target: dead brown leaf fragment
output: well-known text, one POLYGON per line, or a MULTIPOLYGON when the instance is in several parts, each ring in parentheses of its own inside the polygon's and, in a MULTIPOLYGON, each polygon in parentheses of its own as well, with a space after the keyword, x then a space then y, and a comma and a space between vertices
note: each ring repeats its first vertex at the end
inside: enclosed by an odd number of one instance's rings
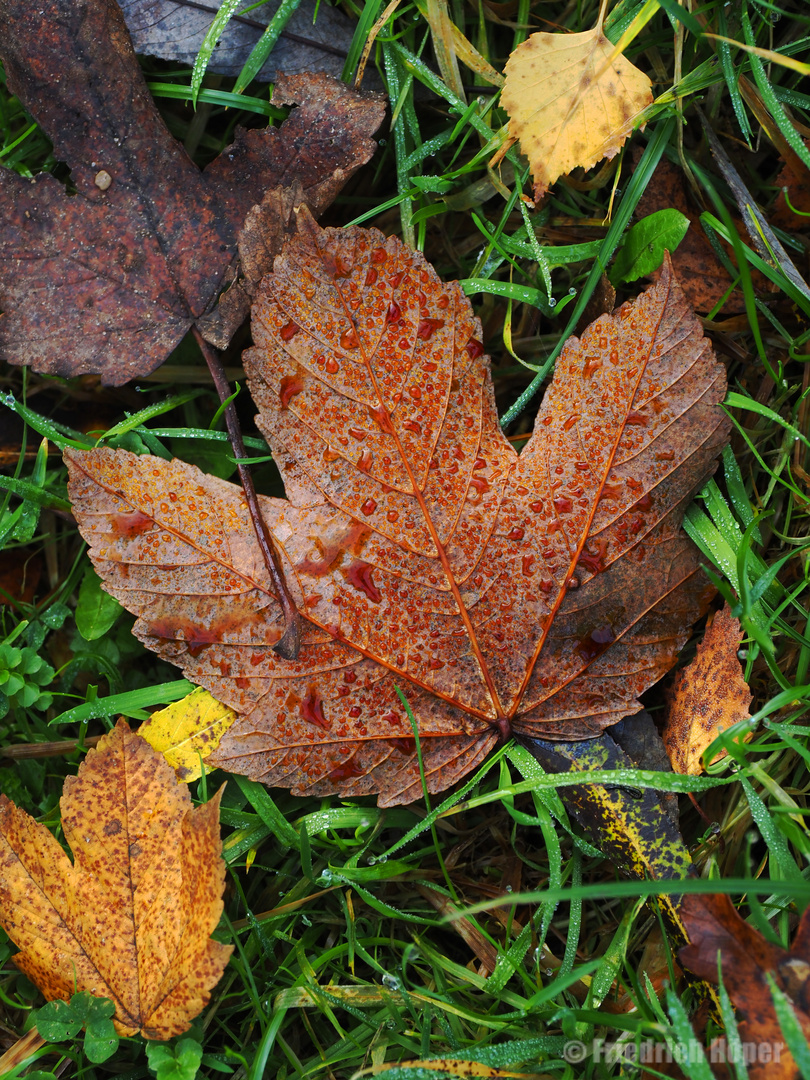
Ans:
POLYGON ((164 126, 143 79, 118 5, 112 0, 47 0, 35 6, 0 0, 0 51, 11 88, 53 141, 56 156, 70 165, 75 194, 68 194, 60 181, 45 173, 31 181, 0 168, 0 259, 4 267, 0 289, 0 357, 63 377, 98 371, 106 384, 118 385, 157 368, 194 323, 203 329, 227 274, 234 275, 237 237, 247 214, 269 188, 298 181, 313 212, 319 214, 356 169, 370 158, 376 146, 370 137, 382 121, 383 105, 379 96, 354 92, 326 74, 278 78, 273 101, 300 105, 280 128, 238 130, 235 141, 202 173, 164 126))
MULTIPOLYGON (((683 176, 679 167, 663 158, 656 168, 652 180, 646 187, 639 202, 636 214, 640 218, 665 208, 674 208, 690 218, 691 226, 672 256, 672 263, 691 305, 700 313, 708 313, 731 288, 733 281, 715 253, 699 220, 699 215, 690 208, 683 176)), ((723 305, 724 314, 731 314, 744 310, 744 303, 740 295, 732 293, 723 305)))
POLYGON ((66 453, 74 512, 105 586, 139 617, 134 631, 143 641, 240 715, 209 762, 300 793, 380 794, 381 804, 411 801, 422 793, 416 745, 401 689, 418 726, 428 788, 437 792, 461 778, 510 732, 552 739, 588 739, 638 708, 638 696, 668 670, 710 595, 694 549, 679 527, 690 496, 711 472, 729 426, 720 409, 726 379, 669 269, 655 287, 566 343, 531 439, 519 457, 500 431, 479 324, 458 284, 443 284, 422 256, 372 229, 321 230, 303 213, 298 232, 263 283, 253 318, 254 347, 243 358, 263 431, 284 479, 288 500, 263 499, 262 512, 284 559, 285 574, 305 623, 300 656, 287 662, 271 652, 282 631, 280 608, 257 552, 239 490, 184 464, 108 450, 66 453))
POLYGON ((534 181, 534 199, 540 199, 554 181, 577 167, 590 168, 603 158, 614 158, 638 122, 640 113, 652 102, 650 79, 621 54, 614 56, 614 47, 602 30, 604 6, 594 29, 576 34, 535 33, 516 48, 505 66, 506 81, 501 92, 501 103, 509 115, 510 142, 519 141, 524 154, 528 157, 534 181))
MULTIPOLYGON (((693 661, 676 676, 669 697, 666 721, 662 735, 674 772, 696 775, 703 771, 701 759, 704 752, 720 733, 739 721, 750 719, 749 706, 752 699, 751 691, 742 676, 738 652, 743 633, 738 619, 732 616, 730 606, 726 605, 711 618, 693 661)), ((726 755, 724 750, 718 757, 726 755)))
POLYGON ((14 962, 49 999, 69 999, 77 990, 112 999, 116 1007, 114 1024, 121 1035, 143 1034, 147 1038, 165 1040, 186 1031, 207 1002, 233 949, 210 939, 221 915, 225 871, 219 834, 219 795, 194 810, 186 785, 180 784, 164 759, 122 721, 89 752, 76 777, 66 779, 61 805, 63 832, 75 859, 72 864, 50 832, 0 794, 0 924, 20 950, 14 962))
POLYGON ((682 900, 680 912, 691 943, 679 952, 680 962, 698 976, 717 984, 719 952, 723 983, 740 1018, 739 1033, 742 1043, 754 1047, 754 1055, 746 1058, 749 1080, 799 1080, 802 1074, 789 1051, 774 1009, 773 999, 766 976, 770 974, 779 989, 789 997, 805 1038, 810 1037, 810 908, 805 910, 789 951, 769 942, 738 914, 727 894, 687 895, 682 900))

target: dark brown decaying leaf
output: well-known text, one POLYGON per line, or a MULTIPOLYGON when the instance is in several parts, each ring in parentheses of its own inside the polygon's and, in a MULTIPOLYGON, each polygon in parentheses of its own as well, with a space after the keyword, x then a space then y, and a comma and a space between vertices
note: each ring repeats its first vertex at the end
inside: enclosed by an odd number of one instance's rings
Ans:
MULTIPOLYGON (((646 187, 636 209, 637 219, 666 208, 677 209, 690 219, 690 228, 672 255, 673 266, 689 302, 697 312, 708 313, 731 290, 732 279, 716 254, 699 220, 699 215, 690 208, 682 170, 663 158, 656 169, 652 180, 646 187)), ((745 311, 745 304, 741 291, 735 288, 724 301, 722 309, 723 317, 745 311)), ((767 280, 760 272, 755 270, 753 276, 755 287, 760 290, 769 287, 767 280)))
POLYGON ((741 1041, 755 1049, 754 1056, 745 1058, 750 1080, 798 1080, 802 1075, 788 1049, 775 1012, 772 995, 766 979, 768 973, 778 986, 791 1000, 797 1019, 806 1039, 810 1038, 810 908, 805 910, 789 951, 769 942, 737 913, 729 897, 723 894, 684 896, 680 910, 691 943, 680 951, 679 959, 683 965, 712 984, 718 982, 718 951, 720 952, 723 983, 740 1018, 739 1032, 741 1041))
POLYGON ((351 174, 371 157, 375 147, 370 137, 383 119, 381 98, 352 92, 332 77, 307 75, 278 80, 274 101, 301 103, 280 129, 238 130, 235 141, 202 174, 165 128, 145 84, 118 6, 111 0, 45 0, 35 6, 0 0, 0 48, 10 87, 53 139, 56 156, 70 165, 75 196, 49 174, 31 182, 0 168, 0 259, 4 269, 0 285, 0 356, 15 364, 30 364, 35 370, 68 376, 99 371, 105 383, 116 385, 155 369, 195 322, 211 310, 236 253, 237 235, 247 214, 269 187, 300 181, 308 204, 319 214, 351 174))
POLYGON ((72 864, 50 832, 0 794, 0 923, 20 950, 14 963, 41 989, 47 999, 68 999, 79 990, 112 999, 116 1007, 114 1022, 120 1034, 166 1040, 184 1032, 205 1005, 233 949, 210 939, 221 915, 225 870, 219 834, 219 794, 201 807, 193 808, 187 786, 180 784, 164 758, 122 721, 88 754, 77 775, 66 780, 61 802, 62 826, 75 860, 72 864))
POLYGON ((215 309, 200 320, 198 324, 208 342, 224 350, 237 329, 245 320, 262 277, 271 271, 275 257, 282 249, 284 241, 295 232, 294 209, 305 202, 303 188, 297 179, 289 185, 271 188, 263 197, 261 204, 253 206, 247 213, 244 224, 238 235, 239 268, 230 286, 222 293, 215 309))
POLYGON ((68 454, 74 511, 106 587, 139 617, 136 634, 241 715, 210 761, 297 792, 380 793, 382 804, 413 800, 421 793, 417 754, 400 688, 418 725, 428 787, 439 791, 466 773, 509 732, 553 739, 586 739, 638 709, 638 696, 669 668, 710 594, 694 549, 679 528, 685 504, 711 471, 729 426, 719 407, 726 379, 668 267, 655 287, 566 343, 528 445, 518 457, 499 429, 479 325, 457 283, 443 285, 422 257, 372 229, 321 230, 302 212, 298 232, 265 280, 253 314, 254 347, 244 358, 263 430, 282 472, 289 501, 265 499, 262 505, 306 627, 299 659, 284 662, 270 651, 280 635, 279 609, 257 555, 239 491, 187 465, 108 451, 68 454))

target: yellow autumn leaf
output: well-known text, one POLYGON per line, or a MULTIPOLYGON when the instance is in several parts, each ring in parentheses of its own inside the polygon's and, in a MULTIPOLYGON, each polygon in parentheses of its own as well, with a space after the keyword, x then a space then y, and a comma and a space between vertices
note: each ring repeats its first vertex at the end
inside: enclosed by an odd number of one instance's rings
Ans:
POLYGON ((76 991, 111 999, 115 1007, 113 1022, 120 1036, 140 1033, 147 1039, 167 1040, 185 1032, 207 1004, 233 949, 210 938, 222 915, 225 872, 219 826, 220 791, 208 803, 194 809, 187 787, 179 783, 165 761, 122 720, 88 753, 76 776, 66 778, 60 803, 62 831, 73 856, 72 863, 49 830, 0 794, 0 925, 20 950, 14 957, 15 966, 39 987, 47 1000, 69 1000, 76 991))
MULTIPOLYGON (((670 690, 666 719, 662 737, 674 771, 682 774, 697 775, 703 771, 702 755, 722 731, 743 720, 750 719, 749 706, 753 696, 743 677, 737 653, 743 634, 739 620, 732 616, 729 604, 713 616, 691 663, 678 673, 670 690)), ((718 758, 727 754, 723 750, 718 758)))
POLYGON ((615 49, 603 32, 604 4, 596 26, 592 30, 575 34, 534 33, 512 53, 505 67, 506 80, 501 95, 501 103, 509 115, 510 144, 518 140, 529 161, 535 185, 535 199, 539 199, 556 179, 579 166, 588 169, 603 158, 613 158, 635 126, 642 111, 652 102, 651 80, 620 54, 613 56, 615 49))
POLYGON ((197 688, 184 698, 155 713, 138 729, 138 733, 156 750, 162 753, 180 780, 188 783, 201 777, 200 758, 205 758, 217 747, 222 736, 236 718, 236 713, 218 701, 202 688, 197 688))

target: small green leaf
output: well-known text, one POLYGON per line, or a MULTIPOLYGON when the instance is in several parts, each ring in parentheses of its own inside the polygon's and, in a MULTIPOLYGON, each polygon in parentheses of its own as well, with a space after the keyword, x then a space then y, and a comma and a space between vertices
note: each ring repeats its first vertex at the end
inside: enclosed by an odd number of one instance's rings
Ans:
POLYGON ((60 629, 71 612, 69 607, 63 603, 55 602, 40 617, 42 621, 49 629, 53 630, 60 629))
POLYGON ((35 1012, 35 1023, 40 1036, 48 1042, 60 1042, 71 1038, 79 1032, 83 1025, 81 1019, 77 1019, 70 1004, 60 1000, 53 1000, 35 1012))
POLYGON ((84 1040, 84 1050, 89 1061, 94 1064, 102 1063, 111 1057, 118 1049, 119 1037, 115 1030, 112 1020, 104 1019, 88 1024, 84 1040))
POLYGON ((73 995, 69 1004, 60 1000, 50 1002, 34 1013, 34 1020, 39 1033, 47 1042, 60 1042, 74 1037, 82 1028, 86 1028, 84 1047, 87 1058, 94 1064, 99 1064, 111 1057, 118 1047, 119 1039, 111 1018, 115 1011, 114 1003, 108 999, 95 997, 86 991, 73 995))
POLYGON ((642 219, 630 229, 611 269, 610 280, 615 285, 621 282, 632 282, 655 271, 662 263, 665 250, 672 252, 678 247, 689 227, 689 219, 676 209, 664 209, 642 219))
POLYGON ((22 654, 19 665, 20 673, 24 675, 30 675, 38 672, 44 663, 43 658, 30 648, 26 648, 22 650, 22 654))
POLYGON ((4 683, 4 691, 9 697, 13 697, 21 691, 25 684, 23 677, 15 672, 10 672, 7 679, 4 683))
POLYGON ((412 176, 411 181, 416 188, 421 191, 431 193, 437 192, 443 194, 451 190, 454 186, 454 182, 443 177, 431 175, 424 176, 412 176))
POLYGON ((84 1025, 98 1025, 111 1019, 115 1012, 114 1002, 106 998, 96 997, 86 991, 72 995, 70 1006, 76 1019, 84 1025))
POLYGON ((81 583, 75 617, 78 630, 86 641, 92 641, 102 637, 109 631, 123 610, 119 602, 101 587, 101 580, 92 566, 88 566, 81 583))
POLYGON ((7 644, 2 644, 0 647, 0 667, 7 669, 16 668, 22 660, 22 653, 20 649, 7 644))
POLYGON ((202 1058, 202 1047, 193 1039, 183 1038, 174 1046, 163 1043, 148 1043, 147 1048, 147 1055, 150 1071, 154 1072, 158 1080, 195 1080, 202 1058))

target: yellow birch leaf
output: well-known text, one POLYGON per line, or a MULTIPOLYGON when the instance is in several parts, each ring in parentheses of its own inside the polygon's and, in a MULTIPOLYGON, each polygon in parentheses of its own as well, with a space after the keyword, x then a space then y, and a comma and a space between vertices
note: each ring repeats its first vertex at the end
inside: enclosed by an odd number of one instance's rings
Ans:
POLYGON ((613 56, 614 47, 602 31, 602 14, 593 30, 575 34, 534 33, 512 53, 505 67, 506 82, 501 93, 501 103, 509 115, 509 131, 512 142, 518 139, 531 167, 537 200, 559 176, 567 174, 576 167, 589 168, 602 159, 614 157, 632 131, 641 112, 652 102, 651 80, 620 54, 613 56))
POLYGON ((74 857, 73 864, 48 830, 0 794, 0 924, 20 950, 13 961, 49 999, 69 1000, 73 993, 84 991, 114 1001, 114 1025, 121 1036, 141 1033, 148 1039, 167 1040, 186 1031, 210 998, 210 991, 220 978, 233 948, 210 939, 221 915, 225 870, 219 833, 219 794, 198 809, 162 757, 122 721, 89 752, 77 775, 66 779, 61 802, 63 832, 74 857))
MULTIPOLYGON (((217 747, 222 736, 233 723, 237 715, 234 711, 219 702, 209 693, 201 688, 197 688, 184 698, 153 714, 138 730, 138 734, 166 758, 180 780, 188 783, 199 778, 201 774, 200 758, 205 759, 217 747)), ((211 771, 211 767, 206 766, 206 771, 211 771)))
MULTIPOLYGON (((694 660, 676 675, 670 694, 666 721, 662 737, 674 771, 696 776, 704 770, 701 761, 703 753, 720 733, 739 721, 751 718, 748 708, 752 699, 751 691, 743 678, 737 653, 742 636, 739 620, 733 617, 727 603, 714 617, 707 627, 703 640, 698 646, 694 660)), ((724 750, 717 758, 726 755, 724 750)))

